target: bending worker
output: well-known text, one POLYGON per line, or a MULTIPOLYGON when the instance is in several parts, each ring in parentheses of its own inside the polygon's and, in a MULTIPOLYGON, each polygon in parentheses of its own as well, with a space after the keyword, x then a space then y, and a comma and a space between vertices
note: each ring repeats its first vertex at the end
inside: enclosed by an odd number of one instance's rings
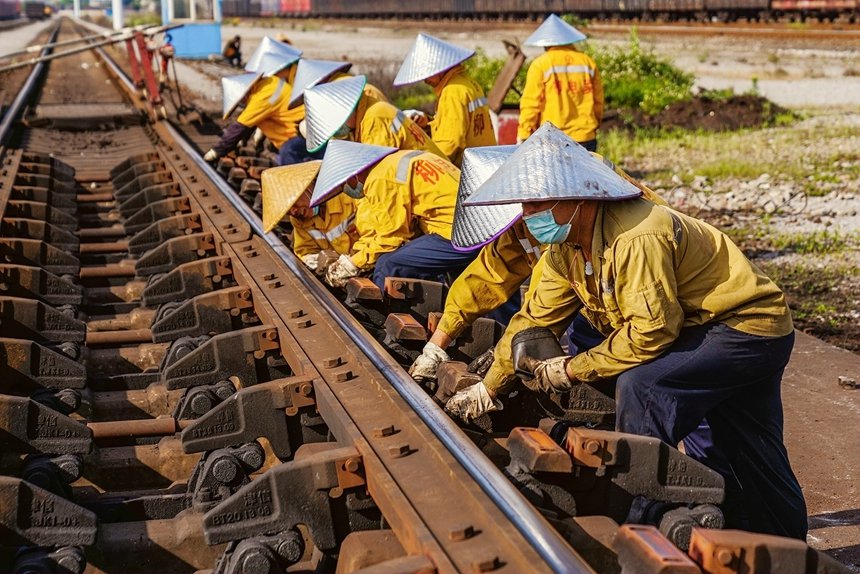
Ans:
POLYGON ((496 348, 494 362, 483 381, 451 397, 446 409, 465 420, 501 407, 498 397, 517 388, 510 348, 512 335, 528 327, 548 327, 559 336, 576 312, 582 310, 607 339, 581 354, 548 359, 533 366, 534 378, 527 386, 539 392, 561 392, 603 379, 616 378, 616 430, 659 438, 673 447, 683 440, 688 454, 722 474, 726 481, 725 515, 728 527, 805 539, 807 528, 805 503, 782 440, 783 414, 780 393, 781 379, 794 343, 793 326, 783 293, 722 233, 708 224, 642 198, 641 191, 618 176, 550 124, 546 124, 526 142, 467 200, 466 205, 522 203, 524 221, 536 238, 552 244, 545 254, 542 274, 496 348), (704 444, 694 432, 703 420, 711 428, 712 444, 704 444))
POLYGON ((261 179, 263 210, 263 224, 265 232, 271 231, 287 215, 293 228, 292 250, 310 270, 317 271, 322 250, 332 250, 339 254, 349 254, 358 236, 355 224, 355 201, 345 194, 338 194, 319 206, 310 208, 312 186, 315 182, 322 162, 317 160, 286 166, 271 168, 263 171, 261 179))
POLYGON ((205 161, 213 162, 236 148, 240 141, 247 141, 257 127, 278 150, 298 134, 298 123, 304 118, 304 107, 290 109, 288 104, 292 89, 292 83, 301 52, 267 37, 250 59, 246 68, 250 73, 222 78, 224 109, 224 119, 228 118, 242 101, 246 102, 245 107, 236 120, 227 127, 216 145, 204 154, 205 161))
POLYGON ((603 117, 604 95, 597 66, 591 57, 577 50, 574 45, 587 37, 552 13, 524 43, 528 45, 544 47, 545 53, 537 57, 529 66, 525 85, 520 102, 520 111, 517 138, 518 143, 523 141, 548 120, 589 151, 597 151, 596 133, 603 117))
MULTIPOLYGON (((351 62, 303 59, 298 62, 291 95, 289 101, 290 109, 304 104, 304 91, 320 84, 354 77, 346 72, 352 67, 351 62)), ((313 159, 322 159, 324 155, 324 146, 313 152, 307 151, 307 142, 305 138, 306 123, 304 119, 299 124, 300 134, 289 140, 279 151, 279 165, 287 165, 313 159)), ((366 82, 363 92, 372 100, 388 102, 387 97, 376 87, 366 82)))
POLYGON ((367 78, 361 75, 319 85, 304 91, 306 114, 306 128, 307 150, 312 153, 321 150, 330 139, 343 139, 367 144, 404 149, 427 151, 447 160, 445 155, 418 125, 392 104, 375 99, 365 91, 367 78))
POLYGON ((496 139, 490 116, 488 103, 482 88, 466 74, 462 63, 475 54, 474 50, 467 50, 420 32, 392 84, 397 87, 423 81, 433 89, 438 99, 435 117, 430 122, 424 113, 416 110, 408 110, 404 112, 422 127, 429 125, 432 139, 443 153, 459 168, 462 164, 464 148, 496 145, 496 139))
POLYGON ((351 256, 343 255, 326 271, 326 280, 331 286, 340 287, 350 278, 373 268, 372 281, 383 290, 385 278, 392 276, 440 281, 449 272, 460 273, 474 257, 474 252, 464 253, 454 249, 450 241, 454 208, 460 171, 448 161, 428 152, 370 145, 333 139, 328 145, 312 198, 311 207, 321 205, 341 191, 358 200, 355 219, 358 235, 351 256))
MULTIPOLYGON (((463 202, 515 152, 517 146, 493 146, 467 149, 465 153, 452 235, 452 242, 456 249, 481 249, 476 258, 452 284, 446 298, 444 311, 435 331, 409 370, 410 375, 419 383, 436 380, 436 372, 440 363, 451 360, 445 349, 478 318, 493 313, 495 319, 506 325, 520 307, 519 289, 531 275, 533 284, 537 284, 542 262, 541 255, 546 247, 535 239, 522 220, 521 205, 464 206, 463 202)), ((571 345, 580 348, 590 347, 604 338, 578 313, 567 332, 571 345)), ((605 158, 592 154, 598 159, 628 181, 640 188, 644 197, 660 205, 665 205, 664 201, 647 187, 633 180, 621 169, 605 158)))

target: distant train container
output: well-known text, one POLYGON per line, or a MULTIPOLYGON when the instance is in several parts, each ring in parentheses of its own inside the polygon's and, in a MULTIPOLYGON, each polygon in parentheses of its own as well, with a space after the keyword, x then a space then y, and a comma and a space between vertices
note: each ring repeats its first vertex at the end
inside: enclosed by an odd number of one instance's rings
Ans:
POLYGON ((860 0, 437 0, 431 1, 419 0, 223 0, 222 10, 225 16, 251 17, 277 15, 292 17, 320 17, 430 19, 541 19, 550 13, 571 14, 584 18, 666 19, 712 20, 767 19, 779 17, 832 19, 846 17, 853 22, 860 18, 860 0))
POLYGON ((0 0, 0 20, 10 20, 19 18, 20 14, 20 3, 16 0, 0 0))
POLYGON ((52 14, 52 10, 51 6, 44 2, 36 1, 28 1, 23 4, 23 12, 26 17, 31 19, 38 20, 49 18, 52 14))

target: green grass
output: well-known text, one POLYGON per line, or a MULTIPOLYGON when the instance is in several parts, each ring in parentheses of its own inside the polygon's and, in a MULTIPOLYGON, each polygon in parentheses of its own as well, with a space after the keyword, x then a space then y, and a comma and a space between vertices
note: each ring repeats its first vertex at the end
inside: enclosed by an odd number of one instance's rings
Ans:
POLYGON ((125 25, 130 27, 152 25, 161 25, 162 20, 160 14, 146 12, 146 13, 131 14, 125 18, 125 25))

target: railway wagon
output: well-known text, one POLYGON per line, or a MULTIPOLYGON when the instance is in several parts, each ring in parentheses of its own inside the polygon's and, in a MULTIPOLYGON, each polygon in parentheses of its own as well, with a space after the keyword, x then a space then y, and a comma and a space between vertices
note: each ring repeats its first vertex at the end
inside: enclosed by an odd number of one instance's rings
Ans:
POLYGON ((634 19, 735 20, 739 18, 766 19, 775 17, 833 19, 845 15, 853 22, 860 14, 860 0, 438 0, 434 2, 399 0, 223 0, 223 12, 225 16, 253 17, 276 15, 292 17, 351 17, 424 19, 461 18, 492 19, 540 19, 550 13, 570 13, 586 18, 616 17, 634 19))
POLYGON ((0 20, 9 20, 18 18, 20 15, 20 3, 16 0, 0 0, 0 20))
POLYGON ((33 1, 29 1, 23 4, 23 12, 25 16, 31 19, 41 20, 42 19, 49 18, 51 14, 51 8, 45 2, 33 1))
POLYGON ((279 11, 280 15, 290 17, 304 17, 309 16, 311 9, 311 0, 280 0, 279 7, 279 11))

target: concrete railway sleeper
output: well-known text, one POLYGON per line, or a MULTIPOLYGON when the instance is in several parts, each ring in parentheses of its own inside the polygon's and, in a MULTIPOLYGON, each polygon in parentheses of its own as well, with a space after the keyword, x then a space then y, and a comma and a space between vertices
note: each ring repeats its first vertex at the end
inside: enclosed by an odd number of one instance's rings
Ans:
MULTIPOLYGON (((422 390, 399 367, 415 358, 443 308, 446 287, 432 282, 390 278, 382 291, 365 279, 352 279, 342 292, 330 293, 294 258, 277 235, 263 233, 251 207, 266 160, 247 150, 219 166, 226 180, 202 162, 169 124, 153 121, 134 88, 100 50, 69 56, 85 73, 69 78, 52 62, 31 110, 0 149, 0 355, 0 572, 388 572, 775 572, 778 564, 804 564, 797 572, 839 572, 839 566, 799 541, 721 530, 722 477, 659 441, 603 429, 615 416, 612 398, 590 389, 548 402, 527 396, 521 407, 490 415, 471 428, 459 429, 435 404, 476 377, 466 364, 494 345, 502 330, 493 320, 480 320, 456 343, 455 359, 440 370, 438 387, 422 390), (65 110, 50 99, 72 93, 65 110), (105 101, 114 109, 92 111, 105 101)), ((70 40, 76 32, 64 23, 58 38, 70 40)))

